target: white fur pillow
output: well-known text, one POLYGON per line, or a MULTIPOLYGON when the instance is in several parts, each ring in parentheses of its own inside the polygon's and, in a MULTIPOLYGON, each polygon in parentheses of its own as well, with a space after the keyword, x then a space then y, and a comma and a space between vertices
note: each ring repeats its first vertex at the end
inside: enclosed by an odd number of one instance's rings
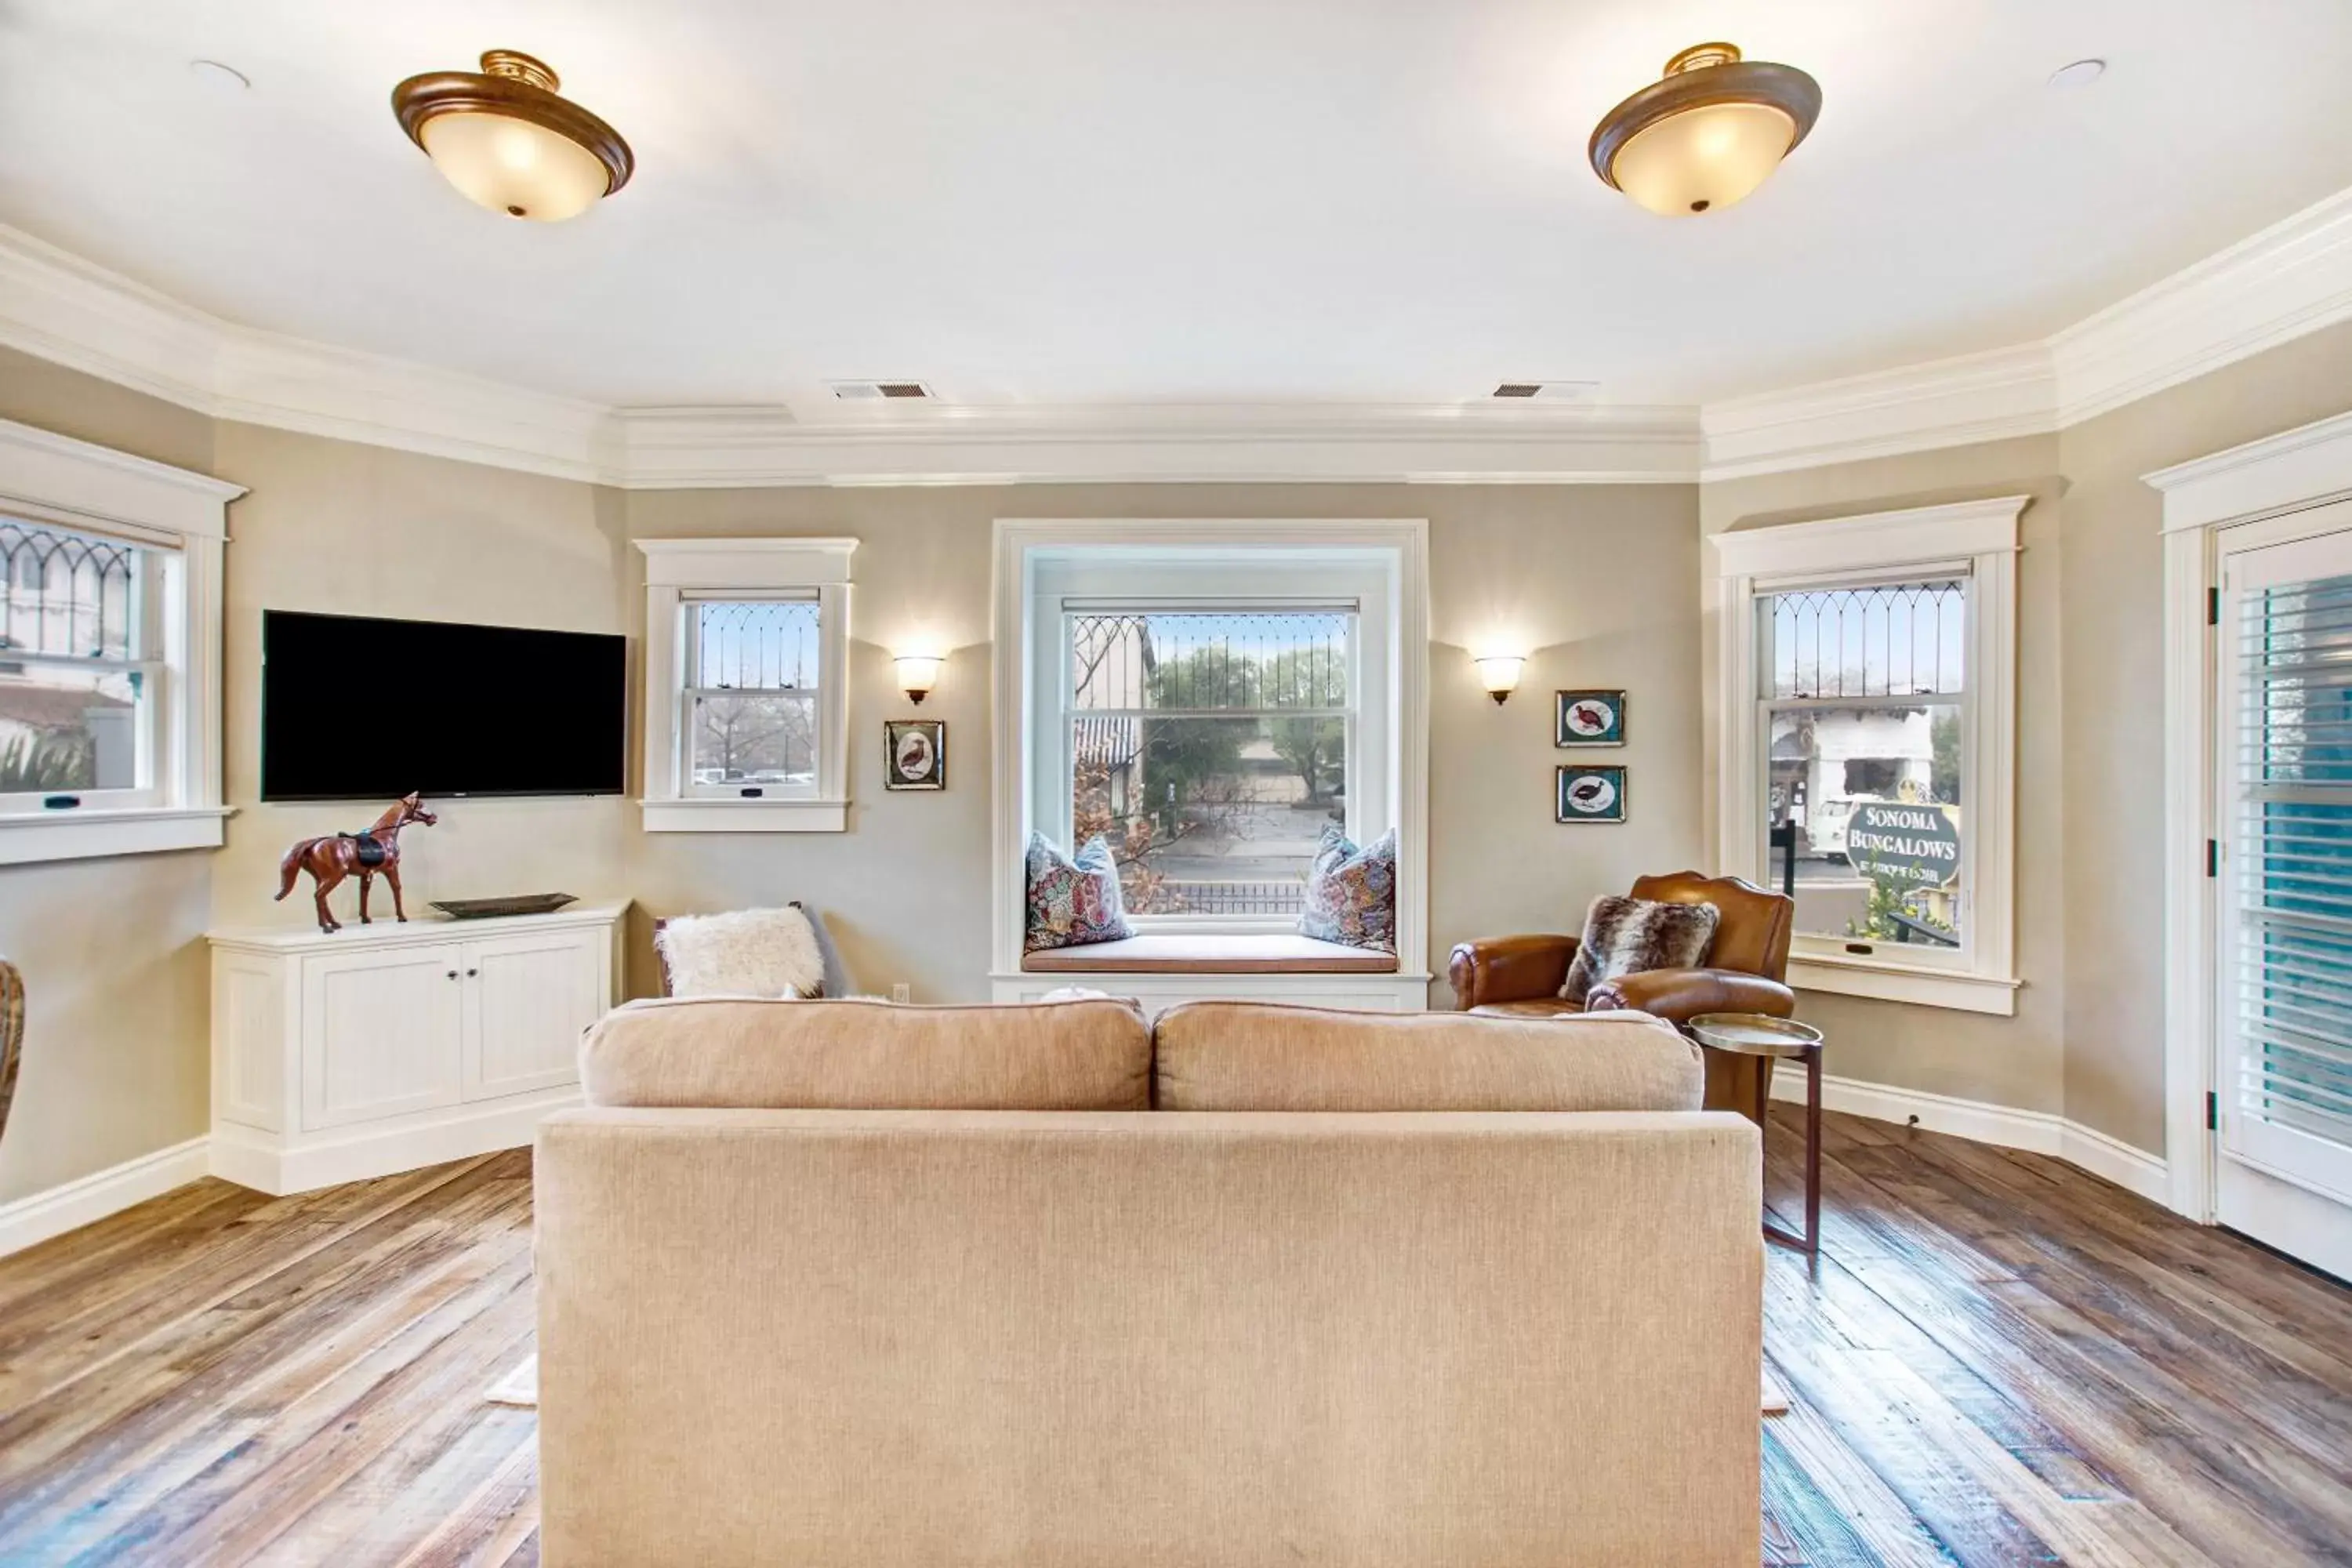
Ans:
POLYGON ((795 907, 668 919, 656 935, 667 971, 671 995, 682 997, 722 995, 803 999, 819 994, 824 984, 824 958, 807 915, 795 907))

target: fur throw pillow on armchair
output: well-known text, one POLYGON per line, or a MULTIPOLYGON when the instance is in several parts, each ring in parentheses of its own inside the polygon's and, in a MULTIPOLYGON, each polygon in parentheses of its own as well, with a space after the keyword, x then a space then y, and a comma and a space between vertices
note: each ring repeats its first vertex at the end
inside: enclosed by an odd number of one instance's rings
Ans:
POLYGON ((1626 974, 1654 970, 1701 967, 1707 956, 1721 913, 1713 904, 1651 901, 1604 894, 1591 903, 1579 946, 1560 994, 1567 1000, 1581 1006, 1593 985, 1626 974))

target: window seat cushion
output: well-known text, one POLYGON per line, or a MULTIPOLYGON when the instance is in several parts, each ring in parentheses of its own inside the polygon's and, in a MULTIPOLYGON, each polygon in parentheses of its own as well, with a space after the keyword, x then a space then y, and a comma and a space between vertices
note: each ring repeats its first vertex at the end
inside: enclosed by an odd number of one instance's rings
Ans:
POLYGON ((1154 934, 1061 949, 1027 952, 1021 961, 1024 973, 1166 973, 1187 974, 1396 973, 1399 967, 1397 956, 1291 934, 1214 935, 1154 934))

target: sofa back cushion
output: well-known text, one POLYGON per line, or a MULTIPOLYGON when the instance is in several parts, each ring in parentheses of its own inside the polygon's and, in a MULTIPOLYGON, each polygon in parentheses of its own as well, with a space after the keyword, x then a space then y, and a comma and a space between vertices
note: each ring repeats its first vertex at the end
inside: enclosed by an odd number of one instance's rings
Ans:
POLYGON ((1453 1013, 1380 1014, 1253 1003, 1204 1001, 1181 1005, 1160 1015, 1155 1030, 1152 1102, 1161 1110, 1234 1111, 1484 1111, 1696 1110, 1702 1103, 1703 1072, 1696 1047, 1663 1020, 1634 1012, 1594 1013, 1551 1019, 1493 1018, 1453 1013))
POLYGON ((877 1110, 1140 1110, 1148 1108, 1151 1036, 1137 1005, 1109 998, 1013 1006, 909 1006, 875 1001, 709 998, 639 1001, 608 1014, 589 1030, 581 1051, 585 1102, 593 1106, 877 1110))

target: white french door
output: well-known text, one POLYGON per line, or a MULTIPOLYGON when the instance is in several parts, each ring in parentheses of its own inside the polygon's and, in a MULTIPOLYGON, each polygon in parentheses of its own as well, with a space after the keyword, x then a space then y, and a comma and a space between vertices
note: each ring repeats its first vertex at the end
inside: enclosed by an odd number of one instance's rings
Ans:
POLYGON ((2297 531, 2333 524, 2337 531, 2269 543, 2261 525, 2222 535, 2217 677, 2218 935, 2214 1087, 2216 1218, 2335 1274, 2352 1276, 2352 505, 2305 514, 2297 531))

